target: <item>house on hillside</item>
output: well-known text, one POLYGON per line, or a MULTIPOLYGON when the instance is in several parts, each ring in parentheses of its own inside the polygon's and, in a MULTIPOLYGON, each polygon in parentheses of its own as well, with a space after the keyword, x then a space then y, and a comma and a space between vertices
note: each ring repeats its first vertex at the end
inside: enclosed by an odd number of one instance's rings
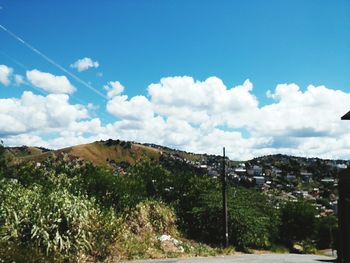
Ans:
POLYGON ((286 179, 287 181, 292 182, 296 181, 296 176, 293 174, 287 174, 286 179))
POLYGON ((309 172, 302 171, 301 173, 300 171, 300 175, 302 179, 302 180, 304 183, 308 183, 312 182, 312 178, 313 174, 309 172))
POLYGON ((262 176, 262 172, 263 170, 261 166, 257 165, 252 165, 254 166, 248 169, 247 170, 248 175, 251 176, 262 176))
POLYGON ((234 169, 234 173, 238 175, 239 177, 246 176, 247 172, 247 170, 245 168, 241 167, 234 169))
POLYGON ((262 176, 254 176, 253 178, 255 182, 255 186, 260 189, 261 188, 262 188, 265 183, 265 178, 262 176))

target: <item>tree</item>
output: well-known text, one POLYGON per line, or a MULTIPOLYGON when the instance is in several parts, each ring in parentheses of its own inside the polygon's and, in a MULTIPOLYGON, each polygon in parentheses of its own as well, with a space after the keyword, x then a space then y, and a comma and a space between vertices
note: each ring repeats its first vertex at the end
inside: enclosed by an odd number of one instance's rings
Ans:
MULTIPOLYGON (((228 191, 229 232, 229 237, 230 243, 239 249, 245 251, 250 248, 268 248, 275 241, 277 234, 276 230, 279 226, 279 218, 274 207, 270 203, 266 196, 253 190, 241 188, 230 187, 228 191)), ((212 185, 211 188, 207 188, 200 196, 200 200, 191 211, 192 219, 191 218, 192 225, 189 231, 190 236, 201 241, 217 245, 222 243, 222 234, 223 230, 222 217, 222 199, 220 187, 217 185, 212 185)))
POLYGON ((281 208, 281 219, 280 238, 283 243, 288 246, 292 247, 294 243, 310 239, 314 236, 316 223, 316 216, 317 212, 315 207, 309 202, 303 200, 299 200, 296 202, 290 201, 284 204, 281 208))
POLYGON ((6 165, 5 146, 4 148, 3 143, 3 141, 0 141, 0 176, 4 173, 6 165))
POLYGON ((323 249, 335 247, 336 239, 336 233, 338 228, 336 216, 332 215, 326 217, 322 217, 317 220, 316 227, 316 244, 319 249, 323 249))

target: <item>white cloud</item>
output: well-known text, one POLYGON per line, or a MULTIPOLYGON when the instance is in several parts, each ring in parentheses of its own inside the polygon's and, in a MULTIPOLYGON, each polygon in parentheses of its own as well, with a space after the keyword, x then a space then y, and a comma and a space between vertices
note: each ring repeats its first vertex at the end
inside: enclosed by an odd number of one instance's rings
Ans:
POLYGON ((251 130, 261 135, 299 137, 316 137, 333 136, 337 134, 343 134, 346 130, 343 123, 339 118, 350 109, 350 93, 346 93, 342 91, 329 89, 323 86, 316 87, 312 85, 308 86, 306 91, 302 92, 298 86, 294 84, 277 85, 274 93, 270 95, 275 99, 275 103, 270 104, 260 108, 258 112, 251 121, 260 121, 259 125, 250 124, 251 130))
POLYGON ((5 65, 0 65, 0 84, 4 84, 2 85, 7 86, 11 83, 10 78, 13 72, 13 69, 5 65))
POLYGON ((26 76, 28 80, 32 85, 41 89, 49 93, 60 94, 65 94, 63 93, 69 94, 73 93, 75 90, 75 88, 69 81, 66 76, 56 76, 50 73, 42 72, 36 69, 29 71, 26 72, 26 76))
POLYGON ((9 146, 20 146, 24 145, 29 146, 46 147, 48 148, 50 147, 49 143, 41 138, 40 136, 31 134, 20 134, 18 135, 13 135, 6 137, 5 143, 9 146))
POLYGON ((39 131, 43 132, 48 131, 60 131, 60 129, 66 129, 76 122, 83 119, 88 118, 88 112, 84 106, 80 105, 71 105, 68 101, 69 97, 64 94, 51 94, 45 97, 45 96, 36 95, 31 92, 25 91, 19 99, 0 99, 0 135, 5 136, 31 132, 35 131, 39 131))
POLYGON ((115 96, 110 100, 108 101, 107 106, 107 111, 112 114, 122 119, 129 120, 140 120, 144 119, 145 120, 153 118, 154 113, 152 109, 152 105, 146 97, 142 96, 135 96, 128 100, 128 96, 123 95, 121 96, 115 96))
POLYGON ((114 122, 103 124, 99 118, 90 119, 88 111, 95 108, 90 105, 70 105, 68 95, 60 94, 53 94, 46 96, 39 96, 25 91, 20 99, 0 99, 0 136, 8 138, 13 144, 16 137, 21 143, 27 135, 29 142, 45 142, 44 146, 57 148, 101 139, 114 138, 144 142, 155 143, 193 152, 221 154, 222 146, 226 147, 227 153, 231 158, 243 160, 262 155, 280 153, 304 156, 313 156, 329 158, 350 158, 350 123, 340 121, 340 117, 349 110, 350 93, 321 86, 309 85, 304 91, 297 84, 280 84, 266 94, 274 101, 261 107, 258 100, 254 95, 252 84, 248 79, 241 85, 228 88, 218 77, 211 77, 203 81, 197 81, 190 77, 170 77, 161 79, 159 83, 149 84, 147 96, 139 96, 129 97, 123 94, 124 88, 118 81, 110 82, 104 87, 108 97, 106 108, 109 113, 117 118, 114 122), (53 131, 58 135, 52 139, 44 141, 45 135, 53 131))
POLYGON ((350 94, 342 91, 330 89, 323 86, 316 87, 311 85, 303 92, 296 84, 278 84, 274 91, 269 91, 269 96, 274 99, 273 103, 260 107, 257 99, 253 94, 253 85, 248 79, 241 85, 228 89, 219 78, 211 77, 204 81, 196 81, 189 77, 172 77, 162 79, 160 83, 152 84, 148 87, 149 101, 143 96, 143 103, 136 106, 129 103, 138 97, 128 98, 124 96, 119 96, 108 102, 107 110, 122 119, 115 124, 120 134, 124 130, 132 131, 137 135, 134 140, 150 141, 196 152, 220 153, 222 146, 226 146, 232 158, 245 159, 264 154, 283 153, 311 156, 330 157, 342 156, 347 150, 339 147, 344 140, 343 136, 350 131, 349 127, 339 119, 349 108, 350 94), (316 140, 332 143, 337 150, 327 152, 327 147, 315 147, 316 140), (158 123, 157 128, 147 130, 145 123, 154 123, 154 116, 159 116, 163 121, 158 123), (150 114, 143 114, 143 118, 135 117, 142 113, 141 109, 149 109, 150 114), (154 138, 148 134, 156 133, 159 138, 154 138), (243 135, 243 129, 247 132, 248 138, 243 135), (336 138, 336 142, 330 140, 336 138))
POLYGON ((221 123, 228 115, 249 112, 257 107, 258 103, 256 98, 252 93, 252 83, 247 79, 243 85, 238 86, 228 89, 220 79, 216 77, 211 77, 202 82, 196 81, 190 77, 171 77, 161 79, 160 83, 156 84, 151 84, 148 89, 152 104, 156 112, 165 116, 170 116, 186 120, 196 124, 200 124, 208 121, 221 123))
POLYGON ((99 65, 98 61, 93 61, 91 58, 85 57, 81 59, 79 59, 72 64, 71 63, 70 67, 75 68, 80 72, 87 70, 90 68, 98 68, 99 66, 99 65))
POLYGON ((108 98, 112 98, 120 94, 124 91, 124 86, 118 81, 111 81, 107 83, 108 84, 104 86, 104 88, 107 92, 107 96, 108 98))

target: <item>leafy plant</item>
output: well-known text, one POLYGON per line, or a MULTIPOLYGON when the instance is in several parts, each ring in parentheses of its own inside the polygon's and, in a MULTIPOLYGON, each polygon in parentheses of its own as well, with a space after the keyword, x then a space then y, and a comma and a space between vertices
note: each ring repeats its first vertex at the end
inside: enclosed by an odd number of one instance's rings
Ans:
POLYGON ((309 239, 310 237, 314 236, 315 231, 316 217, 317 212, 314 206, 313 206, 308 201, 300 200, 296 202, 290 201, 285 203, 281 208, 281 218, 280 237, 282 242, 286 245, 290 247, 296 242, 309 239))

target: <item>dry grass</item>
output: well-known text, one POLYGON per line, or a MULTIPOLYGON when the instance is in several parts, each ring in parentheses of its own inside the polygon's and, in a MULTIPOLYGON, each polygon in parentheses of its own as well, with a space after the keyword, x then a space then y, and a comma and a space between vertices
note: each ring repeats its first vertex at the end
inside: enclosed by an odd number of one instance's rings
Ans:
POLYGON ((122 162, 126 162, 132 165, 133 164, 142 159, 158 160, 162 153, 157 149, 138 144, 132 144, 130 149, 122 146, 123 145, 112 145, 108 146, 100 142, 92 142, 94 143, 84 144, 52 151, 46 152, 34 147, 28 147, 28 151, 22 152, 18 150, 9 152, 10 157, 13 163, 27 162, 30 161, 41 162, 50 156, 65 153, 76 157, 86 161, 89 161, 97 165, 108 167, 108 161, 114 160, 117 163, 122 162))

